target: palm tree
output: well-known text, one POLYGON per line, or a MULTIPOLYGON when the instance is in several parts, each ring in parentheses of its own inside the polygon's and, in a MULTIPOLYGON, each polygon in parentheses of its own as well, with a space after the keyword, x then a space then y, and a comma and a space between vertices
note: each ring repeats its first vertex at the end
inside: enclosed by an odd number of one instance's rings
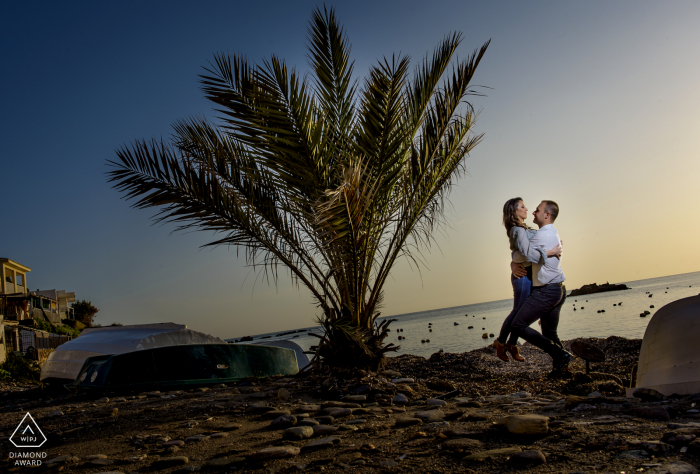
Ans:
POLYGON ((468 86, 489 43, 448 69, 462 38, 461 33, 447 36, 409 79, 409 58, 405 56, 386 58, 370 69, 362 84, 354 79, 349 42, 333 11, 315 9, 308 30, 309 61, 314 74, 302 76, 275 55, 257 66, 241 56, 216 55, 201 77, 202 92, 217 106, 221 121, 217 126, 200 117, 176 122, 172 141, 138 141, 117 150, 118 161, 110 161, 109 181, 139 208, 159 207, 154 220, 178 223, 177 230, 194 229, 218 232, 222 237, 206 245, 235 245, 245 250, 246 264, 259 268, 276 282, 280 266, 287 269, 294 280, 308 288, 320 310, 318 318, 325 331, 315 350, 315 361, 336 367, 348 365, 376 368, 383 364, 385 353, 398 348, 383 342, 388 333, 388 321, 377 324, 385 282, 399 257, 420 265, 420 253, 432 240, 433 231, 444 222, 444 210, 449 190, 464 171, 464 159, 482 138, 472 132, 476 113, 466 97, 476 93, 468 86))

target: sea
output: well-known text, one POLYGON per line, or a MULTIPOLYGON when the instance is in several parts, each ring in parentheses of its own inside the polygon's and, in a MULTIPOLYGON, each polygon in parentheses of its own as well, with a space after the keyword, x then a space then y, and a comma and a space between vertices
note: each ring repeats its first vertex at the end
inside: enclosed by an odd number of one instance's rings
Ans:
MULTIPOLYGON (((649 322, 657 310, 669 303, 680 299, 700 294, 700 272, 689 273, 620 283, 625 283, 630 289, 567 298, 560 314, 559 333, 561 341, 582 337, 606 338, 613 335, 628 338, 642 338, 649 322), (650 313, 644 317, 639 316, 646 311, 650 313)), ((513 299, 501 300, 383 317, 378 319, 396 319, 390 326, 391 331, 386 341, 400 346, 399 350, 388 355, 412 354, 427 357, 440 350, 458 353, 480 348, 493 343, 494 337, 482 338, 484 333, 497 337, 504 319, 512 311, 513 299)), ((269 333, 253 336, 254 342, 287 339, 294 341, 306 350, 318 342, 318 338, 308 335, 309 332, 322 334, 319 326, 278 333, 269 333)), ((532 327, 539 330, 539 326, 536 322, 532 327)), ((569 293, 574 288, 566 288, 569 293)))

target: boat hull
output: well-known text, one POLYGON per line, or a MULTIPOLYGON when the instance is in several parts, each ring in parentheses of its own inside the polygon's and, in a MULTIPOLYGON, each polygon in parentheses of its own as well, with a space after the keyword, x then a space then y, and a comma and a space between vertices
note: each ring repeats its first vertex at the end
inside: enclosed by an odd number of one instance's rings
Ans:
POLYGON ((295 374, 299 371, 295 352, 291 349, 245 344, 195 344, 160 347, 121 354, 90 357, 85 362, 74 382, 66 387, 84 390, 102 389, 143 391, 148 390, 171 390, 239 381, 251 377, 265 377, 295 374))

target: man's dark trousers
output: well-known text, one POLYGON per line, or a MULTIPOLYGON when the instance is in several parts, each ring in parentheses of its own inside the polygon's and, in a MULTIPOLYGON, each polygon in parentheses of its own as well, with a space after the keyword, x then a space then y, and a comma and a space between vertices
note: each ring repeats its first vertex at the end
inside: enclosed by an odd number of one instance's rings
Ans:
POLYGON ((512 323, 511 331, 519 337, 543 350, 555 360, 561 357, 563 353, 563 347, 558 337, 557 330, 561 308, 566 298, 566 287, 559 282, 538 287, 533 287, 532 292, 516 314, 512 323), (529 326, 539 319, 541 320, 542 334, 529 326))

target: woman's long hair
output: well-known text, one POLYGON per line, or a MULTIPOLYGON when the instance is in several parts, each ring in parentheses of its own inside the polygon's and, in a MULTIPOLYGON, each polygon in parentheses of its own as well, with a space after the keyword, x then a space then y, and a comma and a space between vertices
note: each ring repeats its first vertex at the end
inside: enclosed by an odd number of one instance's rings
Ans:
POLYGON ((503 225, 505 226, 508 237, 510 238, 510 232, 512 228, 518 226, 529 230, 529 226, 519 220, 516 214, 519 202, 523 200, 521 199, 523 198, 518 197, 507 200, 504 205, 503 210, 503 225))

